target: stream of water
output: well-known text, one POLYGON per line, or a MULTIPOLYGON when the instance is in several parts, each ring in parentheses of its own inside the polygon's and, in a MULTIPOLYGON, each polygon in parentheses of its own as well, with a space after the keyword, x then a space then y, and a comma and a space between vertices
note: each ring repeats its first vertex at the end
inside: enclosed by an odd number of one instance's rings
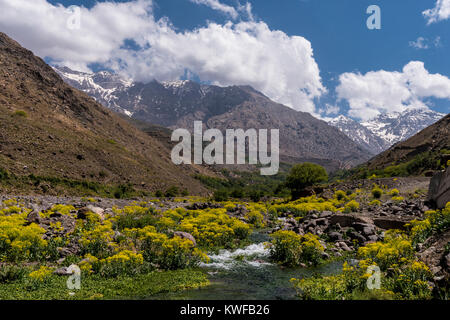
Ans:
POLYGON ((232 250, 222 250, 217 254, 210 254, 211 263, 201 265, 209 274, 210 285, 202 288, 189 290, 173 293, 162 294, 150 299, 179 300, 280 300, 295 299, 296 293, 290 282, 291 278, 311 277, 315 274, 334 274, 342 270, 342 262, 334 262, 314 268, 285 268, 269 262, 269 251, 264 247, 264 242, 270 240, 266 234, 256 233, 251 237, 254 243, 242 249, 232 250))

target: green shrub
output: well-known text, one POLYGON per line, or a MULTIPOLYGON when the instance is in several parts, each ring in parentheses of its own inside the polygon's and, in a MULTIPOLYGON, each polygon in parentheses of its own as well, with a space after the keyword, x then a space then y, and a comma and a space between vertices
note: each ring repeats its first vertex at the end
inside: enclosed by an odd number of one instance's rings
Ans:
POLYGON ((164 194, 163 193, 161 190, 157 190, 155 193, 155 197, 159 198, 163 197, 164 194))
POLYGON ((26 118, 27 117, 27 113, 24 111, 22 110, 18 110, 14 112, 13 115, 15 116, 22 117, 26 118))
POLYGON ((355 212, 359 209, 360 205, 357 201, 353 200, 346 204, 344 208, 344 212, 355 212))
POLYGON ((214 201, 220 202, 229 200, 228 199, 228 192, 224 189, 219 190, 215 191, 213 197, 214 201))
POLYGON ((4 264, 6 265, 0 265, 0 283, 6 283, 13 282, 19 280, 21 280, 25 275, 27 273, 25 269, 22 267, 14 265, 8 265, 4 264))
POLYGON ((0 167, 0 180, 7 180, 9 178, 9 174, 8 171, 0 167))
POLYGON ((383 190, 382 189, 378 187, 374 187, 371 192, 372 192, 373 197, 376 199, 380 199, 383 193, 383 190))
POLYGON ((175 197, 179 195, 180 194, 179 189, 178 187, 174 186, 173 186, 166 190, 166 191, 164 195, 166 197, 175 197))
POLYGON ((271 259, 283 265, 290 266, 297 266, 301 263, 308 263, 316 265, 320 262, 321 254, 324 250, 323 246, 320 243, 317 236, 309 233, 303 236, 301 236, 292 231, 277 231, 270 236, 273 238, 270 252, 271 259))
MULTIPOLYGON (((26 211, 25 214, 0 215, 0 261, 7 261, 15 262, 22 261, 38 261, 44 257, 48 242, 41 238, 46 231, 38 225, 33 223, 33 224, 26 225, 26 211)), ((16 206, 10 206, 15 211, 21 209, 16 206)))
POLYGON ((343 300, 346 298, 347 290, 344 277, 341 275, 323 277, 319 275, 314 276, 309 278, 297 279, 293 278, 290 280, 296 291, 300 299, 305 300, 343 300))
POLYGON ((235 188, 235 190, 234 188, 230 194, 231 197, 234 198, 239 199, 244 197, 244 193, 242 188, 235 188))
POLYGON ((117 199, 129 198, 135 194, 135 191, 131 184, 123 184, 116 187, 115 188, 113 192, 114 197, 117 199))
POLYGON ((155 208, 151 207, 129 206, 125 206, 122 210, 118 210, 114 219, 115 223, 114 224, 117 229, 121 231, 127 228, 143 228, 149 225, 155 225, 158 219, 155 214, 155 208))
POLYGON ((322 166, 316 164, 310 163, 296 164, 291 170, 286 180, 286 185, 291 191, 293 199, 298 199, 301 193, 305 188, 328 180, 328 176, 325 170, 322 166))
POLYGON ((337 191, 336 191, 334 195, 337 200, 340 201, 346 198, 346 193, 344 191, 340 190, 339 190, 337 191))
POLYGON ((331 201, 327 201, 322 198, 318 198, 315 196, 308 197, 302 198, 296 201, 285 204, 275 204, 272 208, 276 210, 278 214, 293 214, 294 216, 303 217, 309 213, 314 211, 318 212, 329 211, 335 212, 338 210, 335 206, 335 200, 331 201))
POLYGON ((404 197, 398 196, 394 196, 393 198, 392 196, 392 201, 396 202, 400 202, 404 201, 404 197))
POLYGON ((390 195, 394 196, 398 196, 400 193, 398 189, 393 189, 390 191, 390 195))
POLYGON ((251 201, 255 202, 259 202, 260 200, 264 195, 265 194, 261 191, 252 190, 249 194, 249 199, 250 197, 251 201))
POLYGON ((264 216, 258 211, 250 211, 249 213, 248 211, 246 218, 247 218, 249 223, 253 225, 257 228, 261 228, 264 227, 264 216))
POLYGON ((425 213, 425 220, 414 220, 410 222, 408 226, 411 228, 411 234, 414 244, 423 242, 433 234, 438 234, 443 232, 450 227, 450 203, 447 203, 446 207, 441 210, 430 210, 425 213))
POLYGON ((105 277, 117 277, 122 275, 126 275, 131 276, 136 275, 140 273, 144 263, 144 260, 142 254, 137 254, 133 252, 128 250, 124 250, 114 255, 104 259, 98 261, 99 265, 99 274, 105 277))

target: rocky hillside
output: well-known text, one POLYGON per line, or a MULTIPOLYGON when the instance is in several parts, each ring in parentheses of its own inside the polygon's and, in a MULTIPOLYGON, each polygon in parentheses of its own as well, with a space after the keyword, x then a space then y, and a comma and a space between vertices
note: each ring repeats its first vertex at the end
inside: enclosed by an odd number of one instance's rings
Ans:
MULTIPOLYGON (((130 184, 146 190, 163 189, 176 184, 180 189, 186 188, 193 193, 200 193, 206 190, 191 176, 196 173, 205 172, 204 168, 189 167, 183 168, 173 165, 170 159, 170 151, 155 139, 147 135, 96 102, 89 96, 69 86, 47 64, 4 34, 0 32, 0 122, 2 130, 0 132, 0 170, 18 176, 28 176, 53 177, 96 182, 108 184, 130 184)), ((40 186, 29 186, 34 189, 40 186)))
POLYGON ((366 127, 354 120, 343 115, 341 115, 336 118, 330 121, 329 120, 329 124, 336 127, 344 133, 350 138, 357 143, 367 150, 374 154, 377 154, 385 150, 388 146, 387 141, 377 135, 366 127))
POLYGON ((426 152, 438 152, 444 149, 450 149, 450 115, 448 115, 443 118, 434 124, 421 131, 417 134, 405 141, 395 145, 388 150, 375 157, 368 162, 368 169, 374 169, 384 168, 387 166, 402 163, 409 161, 415 157, 426 152))
POLYGON ((370 154, 351 140, 343 133, 325 122, 312 117, 309 113, 298 112, 272 101, 261 93, 248 86, 241 86, 221 87, 210 85, 202 85, 192 81, 179 81, 162 83, 154 81, 147 84, 137 83, 130 85, 124 80, 112 89, 101 83, 118 83, 115 75, 106 73, 84 74, 65 68, 54 68, 70 84, 86 92, 111 109, 125 113, 135 119, 171 128, 182 128, 193 129, 193 120, 202 120, 207 127, 220 129, 235 128, 247 129, 252 128, 280 129, 280 153, 282 161, 291 162, 312 161, 326 166, 329 171, 341 168, 347 168, 369 159, 370 154), (109 81, 104 80, 105 75, 109 75, 109 81))

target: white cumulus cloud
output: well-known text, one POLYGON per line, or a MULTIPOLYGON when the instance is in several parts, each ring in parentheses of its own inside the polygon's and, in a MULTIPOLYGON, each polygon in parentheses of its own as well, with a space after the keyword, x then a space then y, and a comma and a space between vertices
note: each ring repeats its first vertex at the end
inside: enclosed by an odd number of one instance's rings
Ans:
POLYGON ((437 0, 437 1, 434 8, 426 10, 423 13, 424 17, 427 19, 427 23, 430 24, 445 20, 450 18, 450 0, 437 0))
POLYGON ((61 63, 82 71, 88 70, 87 65, 91 63, 103 63, 108 61, 115 50, 121 47, 126 39, 138 39, 141 33, 155 28, 155 23, 151 14, 152 2, 141 0, 123 3, 99 2, 91 9, 80 7, 80 29, 72 29, 67 27, 68 23, 74 16, 68 9, 61 5, 53 5, 44 0, 0 0, 0 29, 4 32, 41 57, 49 57, 61 63))
POLYGON ((408 108, 426 108, 427 106, 423 99, 430 97, 445 99, 450 99, 450 79, 440 74, 430 74, 425 68, 423 62, 417 61, 412 61, 403 67, 402 72, 393 72, 381 70, 369 72, 365 74, 355 73, 345 73, 340 76, 339 80, 339 84, 336 89, 339 99, 347 101, 350 108, 349 115, 363 120, 367 120, 383 112, 403 111, 408 108))
POLYGON ((431 47, 439 48, 442 47, 441 38, 442 37, 438 36, 433 39, 430 39, 422 37, 418 37, 415 41, 411 41, 409 42, 409 46, 417 49, 428 49, 431 47))
POLYGON ((410 46, 415 48, 418 49, 427 49, 429 48, 428 41, 426 38, 422 37, 418 37, 415 41, 410 41, 409 44, 410 46))
POLYGON ((302 37, 290 37, 280 31, 272 31, 264 22, 242 22, 235 24, 230 22, 224 25, 212 23, 203 28, 188 32, 179 33, 170 28, 162 28, 157 35, 150 35, 146 39, 150 47, 137 53, 126 50, 118 50, 116 58, 111 60, 116 63, 113 68, 125 70, 132 78, 144 81, 154 78, 161 80, 168 80, 178 77, 183 74, 186 68, 198 75, 203 80, 209 81, 217 85, 251 85, 276 101, 302 111, 315 112, 314 98, 320 96, 325 90, 321 82, 318 66, 313 57, 313 52, 310 42, 302 37), (125 61, 127 66, 119 65, 125 61))
POLYGON ((163 81, 180 79, 187 70, 199 76, 202 81, 209 81, 218 85, 250 85, 259 90, 277 102, 285 104, 295 109, 312 113, 316 112, 314 99, 327 91, 322 84, 318 65, 314 58, 311 43, 305 38, 298 36, 289 36, 281 31, 270 29, 265 22, 251 20, 251 5, 239 6, 238 11, 246 11, 249 16, 249 21, 229 22, 223 25, 210 22, 205 26, 194 30, 180 31, 175 29, 167 18, 156 21, 152 13, 152 0, 137 0, 123 3, 109 2, 100 2, 90 9, 81 7, 80 29, 73 30, 66 27, 70 15, 63 5, 53 5, 44 0, 0 0, 0 29, 40 56, 52 58, 55 62, 80 70, 88 70, 91 63, 100 63, 136 80, 146 82, 155 79, 163 81), (124 46, 129 41, 133 41, 139 48, 124 46))
POLYGON ((237 11, 234 7, 221 3, 219 0, 189 0, 192 2, 198 4, 205 5, 211 8, 211 9, 219 11, 230 16, 234 19, 237 19, 239 15, 237 11))

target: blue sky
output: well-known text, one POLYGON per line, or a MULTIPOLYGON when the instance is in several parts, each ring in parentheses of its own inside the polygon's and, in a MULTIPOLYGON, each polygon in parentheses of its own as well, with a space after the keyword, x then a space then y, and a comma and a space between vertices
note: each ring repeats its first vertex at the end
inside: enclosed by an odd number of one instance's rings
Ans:
MULTIPOLYGON (((435 0, 338 0, 289 0, 285 1, 267 0, 252 1, 254 14, 274 29, 282 30, 289 35, 300 35, 311 41, 315 58, 319 65, 325 86, 330 89, 330 96, 326 96, 317 103, 333 103, 335 97, 332 91, 336 84, 336 80, 341 73, 354 71, 363 73, 380 69, 398 71, 411 60, 422 60, 430 73, 439 73, 450 77, 450 20, 427 26, 426 21, 421 13, 435 5, 435 0), (367 7, 374 3, 381 8, 382 30, 369 30, 366 25, 366 21, 369 16, 366 12, 367 7), (441 46, 424 49, 418 49, 410 46, 410 42, 420 37, 431 39, 441 38, 441 46)), ((225 21, 224 16, 206 7, 201 7, 184 0, 165 0, 158 2, 158 16, 168 15, 176 27, 183 29, 192 29, 203 25, 207 19, 225 21)), ((450 101, 431 99, 434 110, 446 113, 450 112, 450 101)), ((221 1, 231 5, 237 1, 221 1)))
MULTIPOLYGON (((312 112, 312 106, 306 107, 303 111, 308 111, 324 117, 337 115, 334 113, 327 114, 323 112, 327 107, 359 119, 369 107, 375 112, 396 111, 404 107, 425 104, 434 110, 446 113, 450 112, 450 92, 446 93, 450 85, 450 39, 450 19, 446 19, 427 25, 427 20, 421 12, 435 7, 437 0, 285 0, 281 1, 271 0, 248 1, 252 7, 253 20, 239 10, 239 16, 234 18, 222 11, 213 9, 206 5, 195 3, 195 0, 154 0, 152 6, 152 15, 155 21, 165 17, 169 20, 175 33, 191 32, 199 28, 208 28, 209 23, 214 22, 221 26, 230 21, 235 25, 243 21, 262 22, 272 31, 280 30, 288 37, 301 36, 310 42, 313 52, 313 60, 317 65, 320 73, 321 83, 327 92, 322 89, 314 76, 297 82, 287 81, 287 85, 292 83, 301 89, 302 83, 309 81, 313 83, 301 96, 295 95, 289 98, 277 88, 272 88, 270 83, 249 82, 274 99, 287 104, 292 103, 296 109, 303 109, 294 105, 298 100, 300 105, 308 105, 309 100, 313 101, 316 109, 312 112), (369 87, 376 86, 372 82, 392 76, 397 76, 393 73, 386 75, 379 73, 370 78, 363 77, 366 73, 384 70, 390 72, 402 72, 403 68, 413 61, 423 62, 423 66, 415 64, 409 73, 412 79, 403 80, 399 88, 412 92, 399 98, 394 92, 392 96, 394 107, 390 110, 388 104, 377 97, 361 97, 361 92, 353 93, 350 87, 356 83, 369 83, 369 87), (366 12, 367 6, 377 4, 381 9, 381 30, 369 30, 366 26, 366 20, 369 16, 366 12), (347 85, 341 83, 341 74, 349 73, 347 85), (435 83, 434 87, 420 87, 429 80, 435 83), (444 79, 428 75, 441 74, 444 79), (410 85, 415 77, 418 83, 410 85), (385 103, 381 108, 376 105, 385 103), (316 93, 309 92, 316 89, 316 93)), ((189 64, 193 57, 175 57, 174 63, 187 65, 195 75, 194 79, 200 79, 206 82, 227 85, 233 82, 243 82, 248 78, 230 77, 225 79, 221 76, 204 70, 200 61, 189 64)), ((105 68, 123 68, 123 61, 126 56, 122 54, 120 59, 116 57, 115 64, 102 58, 98 63, 91 60, 87 65, 94 70, 105 68)), ((92 9, 99 1, 86 0, 80 1, 61 0, 57 1, 51 0, 50 4, 77 5, 92 9)), ((221 4, 237 10, 246 1, 228 0, 220 0, 221 4)), ((372 91, 383 90, 387 87, 395 87, 398 83, 389 84, 387 79, 384 88, 373 87, 372 91)), ((50 61, 62 61, 61 57, 46 56, 49 53, 41 53, 50 61)), ((134 71, 130 74, 143 81, 148 79, 134 71)), ((294 66, 300 74, 305 65, 300 64, 294 66)), ((272 75, 277 66, 276 64, 265 74, 272 75)), ((178 73, 170 72, 163 77, 173 77, 178 73)), ((282 80, 293 75, 281 75, 282 80)), ((283 59, 282 52, 277 59, 283 59)), ((15 34, 21 35, 14 29, 15 34)), ((153 70, 155 64, 151 63, 153 70)))

